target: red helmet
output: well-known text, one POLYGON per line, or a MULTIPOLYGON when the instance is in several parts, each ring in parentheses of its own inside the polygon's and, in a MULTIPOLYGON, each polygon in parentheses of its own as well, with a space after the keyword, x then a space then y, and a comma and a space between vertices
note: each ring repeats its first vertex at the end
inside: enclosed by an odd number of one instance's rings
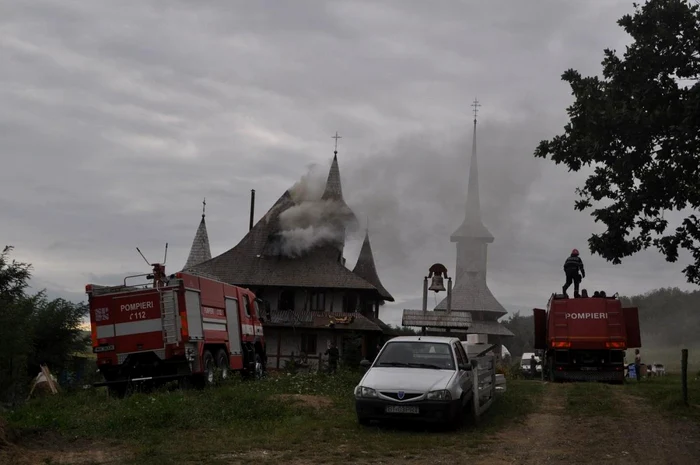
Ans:
POLYGON ((571 255, 577 256, 579 255, 579 251, 577 249, 573 249, 571 253, 571 255))

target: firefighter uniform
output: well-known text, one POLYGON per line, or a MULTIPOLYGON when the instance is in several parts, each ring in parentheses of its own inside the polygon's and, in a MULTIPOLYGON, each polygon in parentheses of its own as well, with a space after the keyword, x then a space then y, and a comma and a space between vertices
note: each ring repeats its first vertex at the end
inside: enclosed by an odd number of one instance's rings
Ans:
POLYGON ((568 289, 573 282, 574 285, 574 295, 577 299, 579 296, 579 286, 582 278, 585 278, 585 273, 584 266, 577 249, 574 249, 571 254, 566 260, 563 266, 566 277, 566 281, 563 287, 563 293, 566 294, 568 289), (579 270, 581 274, 579 276, 579 270))

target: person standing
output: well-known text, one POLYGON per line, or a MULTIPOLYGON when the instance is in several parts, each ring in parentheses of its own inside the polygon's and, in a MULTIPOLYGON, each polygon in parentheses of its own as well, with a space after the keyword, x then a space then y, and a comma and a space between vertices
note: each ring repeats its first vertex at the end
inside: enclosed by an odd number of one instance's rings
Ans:
POLYGON ((530 362, 530 373, 533 379, 535 378, 536 374, 536 368, 537 364, 534 353, 531 357, 530 362))
POLYGON ((635 349, 635 360, 634 364, 635 368, 635 375, 637 379, 639 382, 642 376, 641 373, 641 358, 640 351, 639 349, 635 349))
POLYGON ((335 342, 331 342, 330 346, 325 353, 328 357, 329 369, 329 373, 335 373, 337 369, 337 366, 339 358, 339 351, 336 346, 335 342))
POLYGON ((566 279, 565 285, 563 287, 563 294, 567 294, 568 289, 573 282, 574 285, 574 297, 579 299, 579 286, 582 278, 585 278, 585 271, 583 263, 579 256, 579 252, 577 249, 573 249, 570 256, 566 260, 563 267, 565 273, 566 279))

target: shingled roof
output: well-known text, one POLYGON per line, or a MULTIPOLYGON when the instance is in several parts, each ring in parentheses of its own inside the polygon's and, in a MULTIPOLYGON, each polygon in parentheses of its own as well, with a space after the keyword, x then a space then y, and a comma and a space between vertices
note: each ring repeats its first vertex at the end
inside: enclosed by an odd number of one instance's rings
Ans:
MULTIPOLYGON (((452 291, 452 301, 451 306, 452 310, 463 311, 472 311, 485 312, 500 316, 504 315, 508 312, 497 300, 493 295, 488 287, 483 274, 476 272, 465 272, 460 277, 452 291)), ((435 308, 435 311, 446 310, 446 296, 435 308)))
POLYGON ((205 215, 203 214, 194 238, 189 255, 184 268, 187 269, 206 261, 212 258, 207 230, 206 228, 205 215))
POLYGON ((494 238, 483 223, 481 217, 478 178, 477 152, 476 145, 476 119, 474 119, 474 126, 472 150, 469 173, 465 218, 463 222, 451 237, 451 242, 458 242, 466 238, 480 239, 486 242, 493 242, 494 238))
POLYGON ((323 200, 332 200, 339 203, 339 208, 343 209, 343 213, 349 217, 348 222, 355 226, 358 224, 357 219, 354 213, 345 202, 343 196, 338 160, 336 151, 330 168, 324 192, 321 198, 323 200))
POLYGON ((193 267, 187 271, 215 277, 225 282, 242 286, 267 286, 329 288, 341 288, 377 291, 375 287, 345 267, 340 260, 342 252, 332 245, 318 246, 301 257, 291 258, 279 255, 279 214, 295 205, 287 190, 273 206, 246 235, 237 245, 216 257, 193 267))
POLYGON ((377 289, 383 300, 391 302, 395 300, 382 284, 379 278, 376 268, 370 243, 368 231, 366 231, 364 241, 356 264, 353 270, 354 273, 373 285, 377 289))

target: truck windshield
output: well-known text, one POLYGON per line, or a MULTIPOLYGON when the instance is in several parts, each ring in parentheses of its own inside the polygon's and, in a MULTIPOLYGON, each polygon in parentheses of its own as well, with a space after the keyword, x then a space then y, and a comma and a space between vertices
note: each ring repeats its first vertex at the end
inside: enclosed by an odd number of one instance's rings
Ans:
POLYGON ((375 366, 380 367, 404 367, 434 369, 448 369, 453 370, 455 366, 454 358, 449 345, 445 343, 419 342, 407 341, 405 342, 390 342, 381 353, 375 362, 375 366))

